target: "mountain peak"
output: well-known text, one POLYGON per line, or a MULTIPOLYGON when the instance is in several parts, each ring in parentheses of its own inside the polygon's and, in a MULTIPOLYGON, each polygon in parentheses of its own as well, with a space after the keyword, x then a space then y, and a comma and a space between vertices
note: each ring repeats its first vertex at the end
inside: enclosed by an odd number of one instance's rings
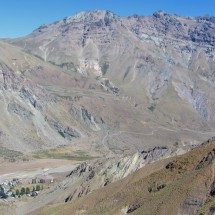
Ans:
POLYGON ((68 24, 72 22, 82 22, 80 21, 89 22, 94 22, 100 20, 117 20, 119 17, 117 15, 110 11, 106 10, 95 10, 91 11, 88 11, 80 12, 76 14, 73 16, 68 17, 64 19, 64 22, 68 24))
POLYGON ((153 16, 157 18, 166 17, 177 16, 178 18, 178 15, 174 14, 170 14, 164 11, 160 10, 158 11, 154 13, 153 12, 153 16))

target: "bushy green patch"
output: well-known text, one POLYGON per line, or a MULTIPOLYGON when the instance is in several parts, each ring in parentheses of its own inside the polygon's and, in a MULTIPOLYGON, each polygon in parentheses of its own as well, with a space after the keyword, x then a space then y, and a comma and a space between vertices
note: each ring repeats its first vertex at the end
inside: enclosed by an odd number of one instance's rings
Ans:
POLYGON ((60 159, 71 160, 82 161, 95 159, 96 157, 91 156, 82 151, 78 152, 77 151, 77 155, 73 155, 69 153, 59 153, 58 154, 57 149, 53 149, 49 150, 45 150, 36 152, 33 156, 34 158, 39 159, 43 159, 47 158, 54 159, 60 159))

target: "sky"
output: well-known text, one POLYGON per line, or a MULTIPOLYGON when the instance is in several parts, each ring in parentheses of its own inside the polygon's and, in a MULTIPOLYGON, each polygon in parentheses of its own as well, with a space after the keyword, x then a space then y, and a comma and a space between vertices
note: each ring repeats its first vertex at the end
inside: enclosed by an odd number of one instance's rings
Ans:
POLYGON ((0 24, 1 28, 0 33, 0 38, 13 38, 23 36, 28 34, 43 24, 51 23, 73 15, 81 11, 100 9, 109 10, 121 16, 127 16, 135 14, 142 15, 150 15, 157 11, 162 10, 174 14, 186 16, 197 16, 206 15, 206 14, 215 16, 215 0, 0 0, 0 24))

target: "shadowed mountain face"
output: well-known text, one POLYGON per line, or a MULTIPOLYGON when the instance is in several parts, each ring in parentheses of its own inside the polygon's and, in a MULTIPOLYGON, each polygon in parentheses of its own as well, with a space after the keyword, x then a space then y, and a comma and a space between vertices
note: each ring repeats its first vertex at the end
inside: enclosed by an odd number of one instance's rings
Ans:
POLYGON ((2 124, 2 138, 3 147, 11 147, 15 150, 25 149, 29 151, 62 145, 75 145, 87 151, 91 149, 97 155, 105 151, 105 155, 122 154, 144 150, 150 147, 161 146, 188 148, 214 135, 215 120, 214 115, 215 105, 214 100, 215 40, 214 36, 215 28, 214 17, 207 16, 194 18, 171 15, 164 12, 158 12, 150 16, 140 16, 120 17, 108 11, 99 11, 82 12, 49 25, 44 25, 25 37, 1 42, 0 47, 4 55, 1 56, 0 63, 2 74, 1 83, 2 122, 11 122, 2 124), (12 144, 13 136, 21 136, 12 144))

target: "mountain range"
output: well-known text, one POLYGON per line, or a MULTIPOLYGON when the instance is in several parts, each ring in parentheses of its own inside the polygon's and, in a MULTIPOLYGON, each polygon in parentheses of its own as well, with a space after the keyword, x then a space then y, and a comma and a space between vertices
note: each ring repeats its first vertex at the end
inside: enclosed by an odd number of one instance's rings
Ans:
MULTIPOLYGON (((154 196, 157 205, 168 200, 173 188, 162 191, 162 199, 158 190, 163 189, 163 185, 184 183, 200 173, 194 167, 199 157, 195 158, 195 152, 201 154, 201 150, 207 150, 201 144, 206 140, 214 136, 215 124, 215 104, 214 100, 215 94, 215 17, 210 16, 192 17, 184 17, 160 11, 150 16, 142 16, 136 15, 125 17, 121 17, 109 11, 97 10, 79 13, 75 15, 50 24, 43 25, 25 37, 13 39, 0 39, 0 158, 14 162, 18 161, 45 158, 73 158, 83 161, 88 160, 89 164, 83 164, 75 170, 74 180, 70 180, 71 174, 61 184, 69 184, 64 193, 61 189, 58 199, 51 199, 57 203, 63 201, 76 201, 71 210, 77 210, 82 203, 90 212, 83 210, 83 214, 142 214, 143 209, 148 214, 176 214, 172 208, 155 212, 149 203, 144 204, 135 197, 131 200, 124 197, 147 183, 159 174, 165 179, 162 183, 157 181, 150 185, 153 191, 141 198, 150 200, 154 196), (137 171, 142 167, 148 169, 148 163, 161 160, 153 166, 152 176, 145 176, 144 182, 139 178, 144 170, 137 171), (165 162, 187 152, 189 153, 179 158, 180 168, 173 161, 174 170, 162 169, 165 162), (88 199, 88 194, 95 190, 95 194, 90 194, 89 197, 105 191, 104 198, 111 199, 104 203, 95 198, 88 199), (112 192, 121 181, 124 187, 127 182, 129 186, 124 192, 120 186, 117 191, 112 192), (122 198, 122 202, 112 208, 112 204, 118 197, 122 198), (80 170, 89 172, 80 180, 80 170), (96 180, 87 182, 97 174, 96 180), (180 178, 179 170, 183 172, 183 178, 180 178), (86 195, 80 201, 74 199, 86 195), (107 213, 109 206, 113 209, 107 213), (99 205, 93 209, 91 205, 99 205), (79 190, 80 182, 83 189, 79 190), (133 183, 132 177, 137 178, 133 183), (188 156, 192 160, 187 162, 188 156), (134 199, 137 203, 135 207, 134 199)), ((207 202, 209 197, 201 197, 205 199, 194 209, 184 205, 177 214, 193 214, 207 202)), ((40 214, 54 214, 49 211, 40 214)), ((189 183, 185 189, 191 189, 189 183)), ((209 184, 204 189, 209 191, 209 184)), ((208 144, 211 151, 212 144, 208 144)), ((195 185, 199 183, 196 178, 195 185)))

